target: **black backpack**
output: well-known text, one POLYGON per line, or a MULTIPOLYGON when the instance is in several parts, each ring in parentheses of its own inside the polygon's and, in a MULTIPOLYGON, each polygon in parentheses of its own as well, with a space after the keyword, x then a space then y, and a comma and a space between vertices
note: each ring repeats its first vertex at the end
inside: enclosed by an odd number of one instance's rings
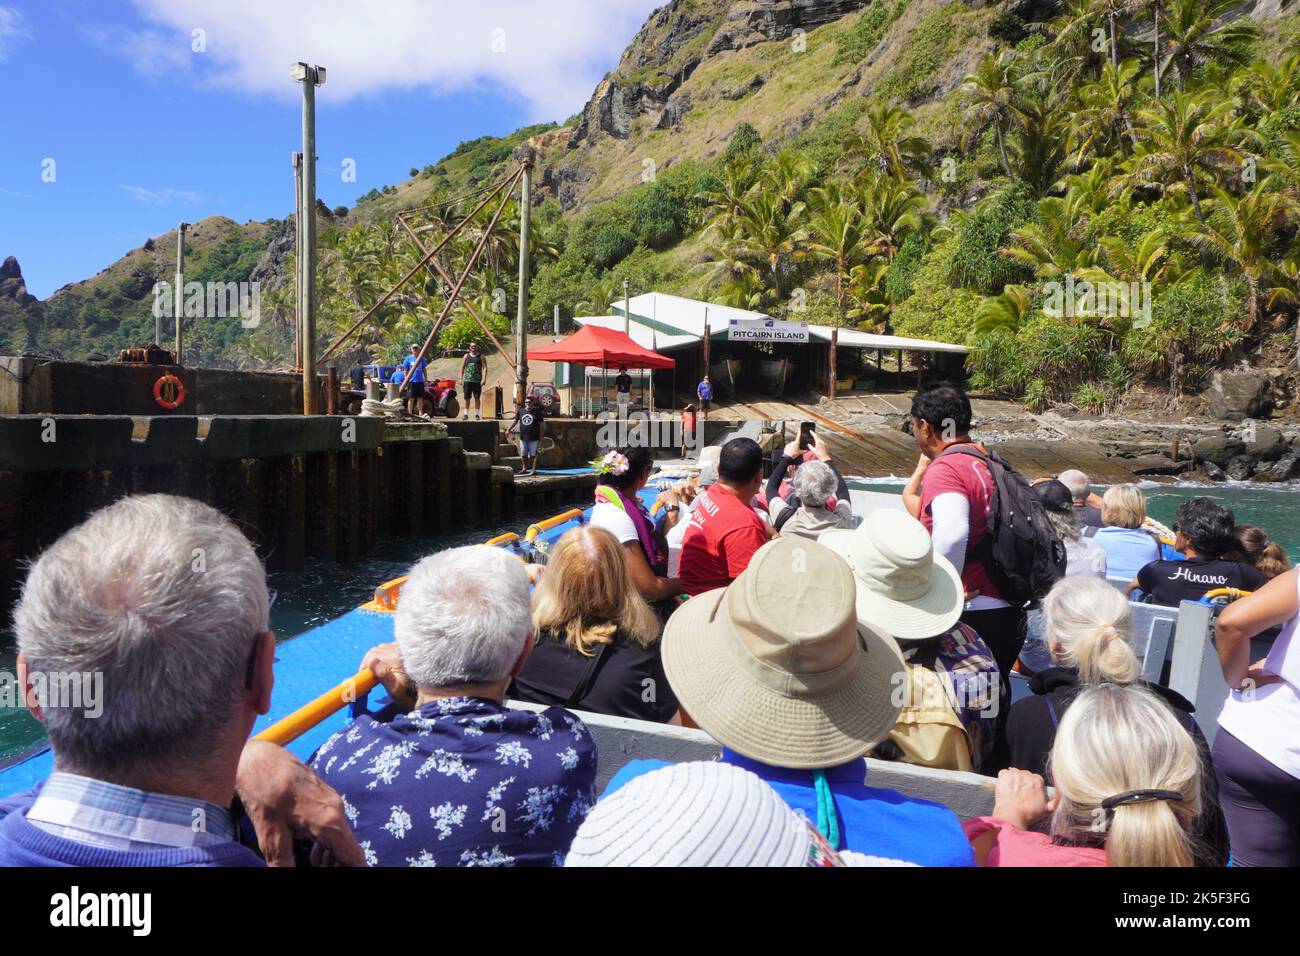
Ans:
POLYGON ((1054 532, 1044 508, 1026 479, 994 451, 983 452, 969 444, 952 445, 939 455, 963 454, 978 458, 985 463, 995 486, 988 518, 990 533, 971 554, 984 563, 1004 599, 1013 606, 1023 606, 1040 601, 1057 581, 1065 575, 1067 560, 1064 545, 1054 532))

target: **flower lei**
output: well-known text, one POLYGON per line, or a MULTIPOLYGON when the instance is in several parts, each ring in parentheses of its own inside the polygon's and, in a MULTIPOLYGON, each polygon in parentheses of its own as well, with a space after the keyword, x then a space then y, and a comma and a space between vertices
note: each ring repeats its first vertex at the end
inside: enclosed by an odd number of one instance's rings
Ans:
POLYGON ((630 466, 627 457, 616 450, 612 450, 602 457, 595 459, 589 463, 591 468, 598 474, 611 474, 617 476, 625 474, 630 466))

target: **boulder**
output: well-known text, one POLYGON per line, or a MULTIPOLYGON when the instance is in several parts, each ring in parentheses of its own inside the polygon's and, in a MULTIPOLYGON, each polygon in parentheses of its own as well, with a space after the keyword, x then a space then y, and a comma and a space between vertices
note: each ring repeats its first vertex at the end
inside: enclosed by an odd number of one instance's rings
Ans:
POLYGON ((1211 383, 1205 394, 1211 413, 1220 420, 1239 422, 1247 418, 1267 418, 1272 412, 1271 381, 1267 372, 1251 369, 1218 371, 1212 376, 1211 383))
POLYGON ((1212 435, 1195 442, 1193 446, 1193 453, 1198 461, 1211 462, 1220 467, 1225 467, 1231 459, 1245 453, 1246 447, 1244 443, 1238 440, 1232 439, 1225 435, 1212 435))
POLYGON ((1218 465, 1211 461, 1207 460, 1201 462, 1199 468, 1202 473, 1211 481, 1220 482, 1224 481, 1227 477, 1223 471, 1218 465))
POLYGON ((1288 451, 1288 446, 1280 429, 1270 426, 1256 426, 1252 429, 1248 429, 1245 453, 1261 461, 1273 462, 1281 458, 1288 451), (1253 430, 1253 439, 1248 436, 1253 430))
POLYGON ((1225 467, 1224 472, 1229 479, 1240 481, 1248 480, 1253 476, 1255 467, 1255 460, 1247 455, 1242 454, 1232 457, 1225 467))
POLYGON ((1261 476, 1261 480, 1277 482, 1289 481, 1300 477, 1300 455, 1292 452, 1288 452, 1282 456, 1275 462, 1271 464, 1266 476, 1261 476))

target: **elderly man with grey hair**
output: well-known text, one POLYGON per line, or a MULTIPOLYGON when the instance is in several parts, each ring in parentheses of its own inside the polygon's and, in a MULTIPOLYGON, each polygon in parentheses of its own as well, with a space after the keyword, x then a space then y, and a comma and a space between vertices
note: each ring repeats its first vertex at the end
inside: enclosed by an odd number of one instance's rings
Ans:
POLYGON ((377 714, 365 715, 327 741, 312 759, 313 768, 342 795, 346 809, 370 866, 467 866, 560 865, 574 834, 594 802, 596 747, 590 732, 576 716, 558 706, 539 711, 507 708, 502 702, 510 679, 520 672, 533 644, 528 574, 515 556, 494 547, 472 546, 442 551, 415 564, 401 589, 394 617, 395 644, 376 646, 363 659, 393 698, 377 714))
POLYGON ((811 458, 802 459, 798 439, 787 444, 782 455, 774 464, 766 491, 772 525, 783 536, 797 536, 815 540, 824 532, 831 529, 853 527, 854 521, 847 484, 834 468, 828 449, 820 436, 812 432, 811 458), (787 489, 783 489, 782 480, 792 463, 796 468, 787 489))
POLYGON ((1079 469, 1069 469, 1058 475, 1057 479, 1070 491, 1079 525, 1083 527, 1102 527, 1101 499, 1092 493, 1089 476, 1079 469))
POLYGON ((196 501, 164 494, 120 499, 62 536, 32 565, 15 613, 19 679, 26 703, 49 735, 56 771, 35 791, 0 802, 0 866, 259 866, 264 861, 240 843, 230 808, 237 792, 253 822, 268 863, 293 865, 293 837, 316 835, 315 861, 361 864, 364 857, 346 822, 341 800, 296 759, 275 745, 246 740, 257 717, 269 710, 275 642, 268 628, 269 603, 264 569, 247 538, 219 511, 196 501))

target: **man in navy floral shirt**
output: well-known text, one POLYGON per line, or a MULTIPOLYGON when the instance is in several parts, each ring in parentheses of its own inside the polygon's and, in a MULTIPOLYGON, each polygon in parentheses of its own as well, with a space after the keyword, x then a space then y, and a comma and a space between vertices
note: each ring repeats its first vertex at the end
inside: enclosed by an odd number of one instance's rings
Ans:
POLYGON ((459 866, 560 865, 577 828, 594 802, 596 748, 591 733, 577 717, 557 706, 538 712, 508 709, 502 704, 506 686, 523 665, 532 646, 528 579, 519 560, 498 549, 479 546, 443 551, 416 564, 402 589, 394 618, 396 643, 371 649, 364 660, 397 702, 374 716, 363 716, 327 741, 312 759, 312 767, 341 795, 347 815, 371 866, 459 866))

